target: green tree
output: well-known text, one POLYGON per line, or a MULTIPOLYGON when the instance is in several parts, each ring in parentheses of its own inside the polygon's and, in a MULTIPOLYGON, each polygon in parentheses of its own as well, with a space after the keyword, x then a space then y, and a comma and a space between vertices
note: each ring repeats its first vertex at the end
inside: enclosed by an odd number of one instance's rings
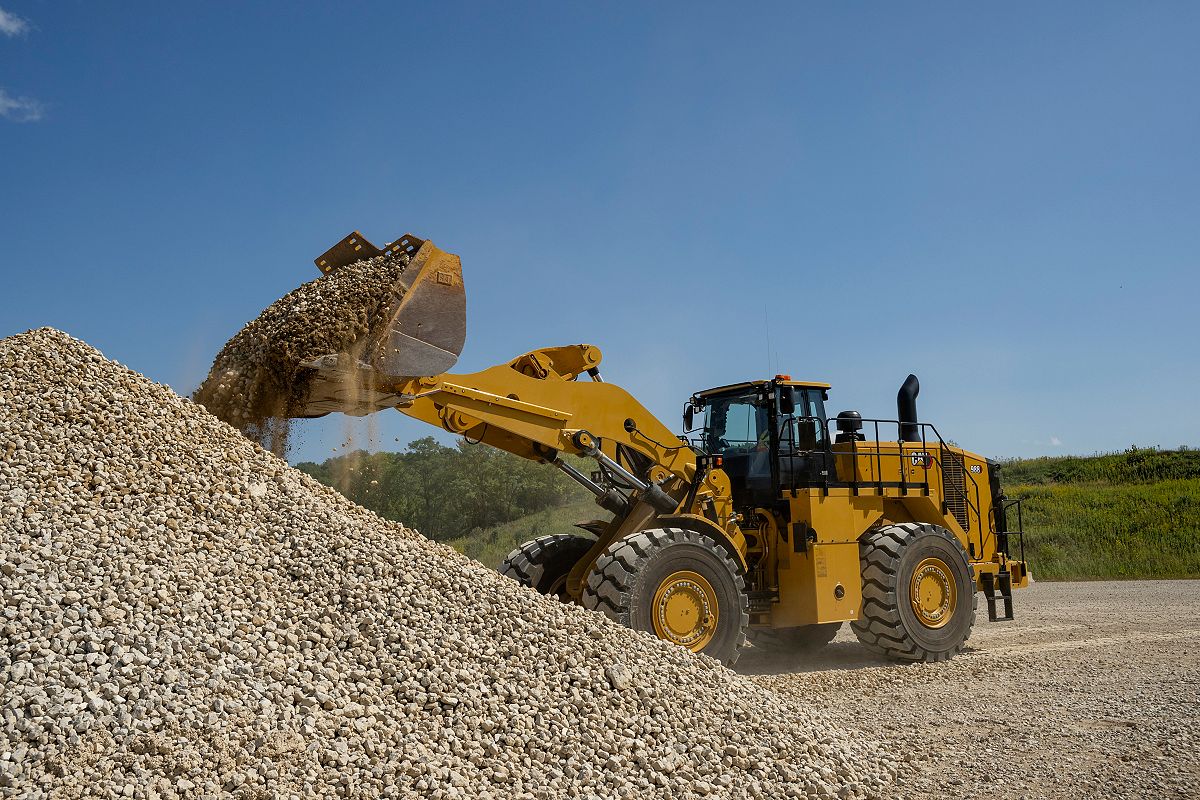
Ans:
POLYGON ((297 467, 384 518, 396 519, 439 541, 457 538, 536 512, 576 501, 587 494, 557 470, 495 449, 461 440, 456 447, 444 446, 430 436, 410 442, 403 452, 370 454, 360 450, 319 463, 305 462, 297 467))

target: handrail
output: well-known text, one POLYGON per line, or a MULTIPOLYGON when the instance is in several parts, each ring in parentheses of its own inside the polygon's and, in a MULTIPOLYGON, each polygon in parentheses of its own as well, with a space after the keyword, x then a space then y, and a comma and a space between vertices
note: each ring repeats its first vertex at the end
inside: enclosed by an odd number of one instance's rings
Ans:
MULTIPOLYGON (((1017 534, 1020 540, 1021 556, 1020 560, 1025 563, 1024 538, 1023 511, 1023 498, 1015 498, 1003 503, 1002 506, 1007 521, 1007 510, 1015 505, 1017 509, 1018 523, 1016 530, 1009 530, 1004 532, 1006 537, 1013 534, 1017 534)), ((1006 543, 1006 553, 1007 551, 1007 541, 1006 543)), ((1006 524, 1006 527, 1011 527, 1006 524)))
MULTIPOLYGON (((907 492, 910 486, 929 492, 928 468, 926 468, 926 481, 910 484, 905 470, 903 442, 899 438, 900 420, 863 418, 858 421, 872 425, 875 436, 866 452, 859 452, 857 440, 850 440, 851 450, 847 452, 833 451, 833 427, 838 419, 824 419, 814 416, 792 416, 787 418, 779 433, 781 440, 785 437, 790 441, 799 441, 788 433, 794 423, 798 428, 800 421, 811 422, 824 433, 824 449, 802 450, 797 447, 788 453, 790 470, 794 471, 795 458, 802 453, 827 453, 833 456, 848 455, 855 459, 874 456, 875 489, 882 495, 884 487, 881 440, 879 432, 880 424, 897 426, 897 441, 899 445, 896 455, 900 460, 899 481, 902 492, 907 492)), ((960 455, 951 450, 935 426, 927 422, 919 422, 921 452, 931 461, 938 464, 943 506, 948 495, 944 464, 951 458, 956 461, 965 482, 961 486, 953 482, 948 485, 974 515, 977 525, 980 553, 984 552, 985 534, 992 535, 982 518, 979 485, 960 455), (932 432, 938 443, 938 455, 933 454, 926 428, 932 432), (965 480, 970 481, 974 502, 966 487, 965 480)), ((860 488, 861 480, 843 481, 856 491, 860 488)), ((827 491, 830 485, 827 473, 821 487, 827 491)), ((967 527, 969 533, 971 514, 967 513, 967 527)))

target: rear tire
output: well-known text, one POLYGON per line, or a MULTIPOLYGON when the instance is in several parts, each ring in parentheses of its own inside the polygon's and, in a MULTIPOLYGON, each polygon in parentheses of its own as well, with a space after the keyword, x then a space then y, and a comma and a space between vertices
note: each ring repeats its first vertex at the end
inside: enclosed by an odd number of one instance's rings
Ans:
POLYGON ((545 595, 554 595, 565 601, 570 600, 565 591, 566 578, 573 566, 595 543, 595 539, 569 534, 555 534, 536 538, 527 542, 510 552, 498 568, 500 573, 545 595))
POLYGON ((961 651, 970 634, 974 622, 977 598, 973 573, 968 556, 960 541, 946 529, 931 524, 904 523, 887 526, 868 533, 859 543, 863 585, 863 604, 859 619, 852 622, 852 628, 863 645, 875 652, 897 660, 916 661, 943 661, 961 651))
POLYGON ((842 622, 813 624, 799 627, 774 629, 764 628, 751 628, 748 633, 748 638, 753 647, 768 653, 804 653, 818 650, 826 646, 835 638, 841 627, 842 622))
POLYGON ((643 531, 611 543, 595 563, 583 589, 582 604, 630 628, 647 632, 696 652, 704 653, 728 665, 734 664, 745 642, 749 618, 744 581, 733 558, 709 535, 679 528, 663 528, 643 531))

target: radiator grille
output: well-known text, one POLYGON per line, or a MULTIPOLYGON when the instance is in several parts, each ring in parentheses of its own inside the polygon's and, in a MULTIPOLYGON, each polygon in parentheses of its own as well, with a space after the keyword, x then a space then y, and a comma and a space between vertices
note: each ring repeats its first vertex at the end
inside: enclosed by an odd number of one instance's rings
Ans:
POLYGON ((965 532, 970 530, 970 521, 968 510, 964 464, 960 456, 951 452, 946 452, 942 467, 945 490, 944 503, 965 532))

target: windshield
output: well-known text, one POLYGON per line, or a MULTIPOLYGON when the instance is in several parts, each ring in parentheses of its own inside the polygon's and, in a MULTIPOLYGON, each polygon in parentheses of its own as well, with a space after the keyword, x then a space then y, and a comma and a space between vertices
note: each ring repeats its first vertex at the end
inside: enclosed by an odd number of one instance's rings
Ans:
POLYGON ((709 454, 724 454, 753 451, 761 445, 766 446, 768 426, 766 409, 757 405, 757 393, 751 393, 712 398, 706 404, 703 446, 709 454))

